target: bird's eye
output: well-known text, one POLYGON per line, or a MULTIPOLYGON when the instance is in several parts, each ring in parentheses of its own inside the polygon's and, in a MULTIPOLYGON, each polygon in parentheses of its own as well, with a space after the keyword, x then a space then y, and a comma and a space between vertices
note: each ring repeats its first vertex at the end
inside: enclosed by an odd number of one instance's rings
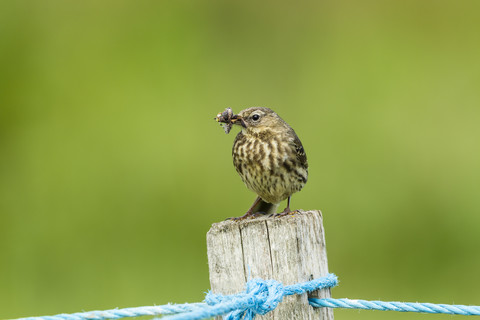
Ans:
POLYGON ((261 115, 255 114, 252 116, 252 120, 257 121, 259 120, 260 116, 261 115))

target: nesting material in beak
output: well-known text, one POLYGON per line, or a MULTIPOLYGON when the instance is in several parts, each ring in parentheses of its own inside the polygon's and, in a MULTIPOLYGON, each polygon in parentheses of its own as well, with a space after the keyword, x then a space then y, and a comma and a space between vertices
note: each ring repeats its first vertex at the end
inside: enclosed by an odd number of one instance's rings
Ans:
POLYGON ((222 113, 218 113, 215 119, 223 127, 226 134, 228 134, 232 128, 233 124, 237 124, 240 125, 245 128, 247 127, 246 123, 241 116, 233 114, 233 112, 231 108, 226 108, 222 113))
POLYGON ((233 112, 231 108, 226 108, 222 113, 218 113, 215 119, 223 127, 226 134, 228 134, 230 131, 233 125, 232 119, 234 116, 233 112))

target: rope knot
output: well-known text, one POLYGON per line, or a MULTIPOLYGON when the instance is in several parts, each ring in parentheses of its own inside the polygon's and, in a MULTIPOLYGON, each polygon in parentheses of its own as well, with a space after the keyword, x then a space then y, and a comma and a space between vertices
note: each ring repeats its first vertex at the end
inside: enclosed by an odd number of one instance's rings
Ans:
POLYGON ((254 279, 247 282, 246 287, 246 295, 252 295, 252 302, 253 306, 249 308, 254 314, 258 314, 263 315, 275 309, 279 303, 283 300, 284 292, 284 287, 279 281, 271 280, 254 279))
POLYGON ((258 314, 263 315, 275 309, 280 302, 282 301, 285 294, 285 289, 282 283, 274 280, 252 279, 246 283, 246 290, 240 294, 228 296, 218 294, 214 294, 210 292, 206 295, 205 302, 210 305, 215 305, 221 303, 229 302, 233 304, 242 304, 247 307, 229 313, 225 319, 230 320, 238 320, 242 319, 249 320, 253 319, 258 314))
POLYGON ((327 276, 309 281, 285 286, 281 283, 275 280, 252 279, 247 282, 244 291, 238 294, 230 295, 213 294, 212 292, 208 292, 205 298, 205 302, 219 312, 214 315, 223 314, 229 314, 223 319, 230 320, 250 320, 254 319, 256 315, 263 315, 275 309, 282 300, 284 296, 296 294, 302 294, 320 289, 333 287, 337 285, 337 277, 333 274, 328 274, 327 276))

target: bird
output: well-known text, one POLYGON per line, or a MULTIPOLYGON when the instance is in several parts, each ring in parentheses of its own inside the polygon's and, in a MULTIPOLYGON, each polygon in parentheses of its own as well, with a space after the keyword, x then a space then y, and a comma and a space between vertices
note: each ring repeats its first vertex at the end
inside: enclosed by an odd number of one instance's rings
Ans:
POLYGON ((265 107, 252 107, 243 110, 234 115, 228 107, 224 113, 226 119, 221 119, 228 127, 225 132, 229 132, 233 124, 242 127, 234 141, 232 151, 233 163, 237 172, 248 189, 256 193, 257 197, 252 205, 243 216, 230 219, 240 220, 250 217, 254 217, 264 214, 282 216, 292 213, 290 206, 291 196, 302 189, 308 180, 308 165, 306 153, 300 140, 294 130, 274 111, 265 107), (275 213, 281 201, 287 199, 287 206, 280 214, 275 213))

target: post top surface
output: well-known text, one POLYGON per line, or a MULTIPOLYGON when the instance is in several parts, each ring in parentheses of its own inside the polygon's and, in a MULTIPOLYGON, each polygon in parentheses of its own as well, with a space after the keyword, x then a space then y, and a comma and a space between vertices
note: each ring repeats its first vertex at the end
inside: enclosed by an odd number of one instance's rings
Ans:
POLYGON ((297 213, 280 217, 272 217, 264 216, 258 217, 251 219, 246 219, 237 221, 231 220, 227 220, 215 223, 212 224, 211 230, 220 231, 223 229, 228 229, 234 227, 241 227, 241 228, 253 225, 264 223, 267 221, 275 222, 280 223, 278 222, 290 223, 309 215, 319 215, 321 219, 323 219, 321 210, 306 210, 298 209, 297 213))

